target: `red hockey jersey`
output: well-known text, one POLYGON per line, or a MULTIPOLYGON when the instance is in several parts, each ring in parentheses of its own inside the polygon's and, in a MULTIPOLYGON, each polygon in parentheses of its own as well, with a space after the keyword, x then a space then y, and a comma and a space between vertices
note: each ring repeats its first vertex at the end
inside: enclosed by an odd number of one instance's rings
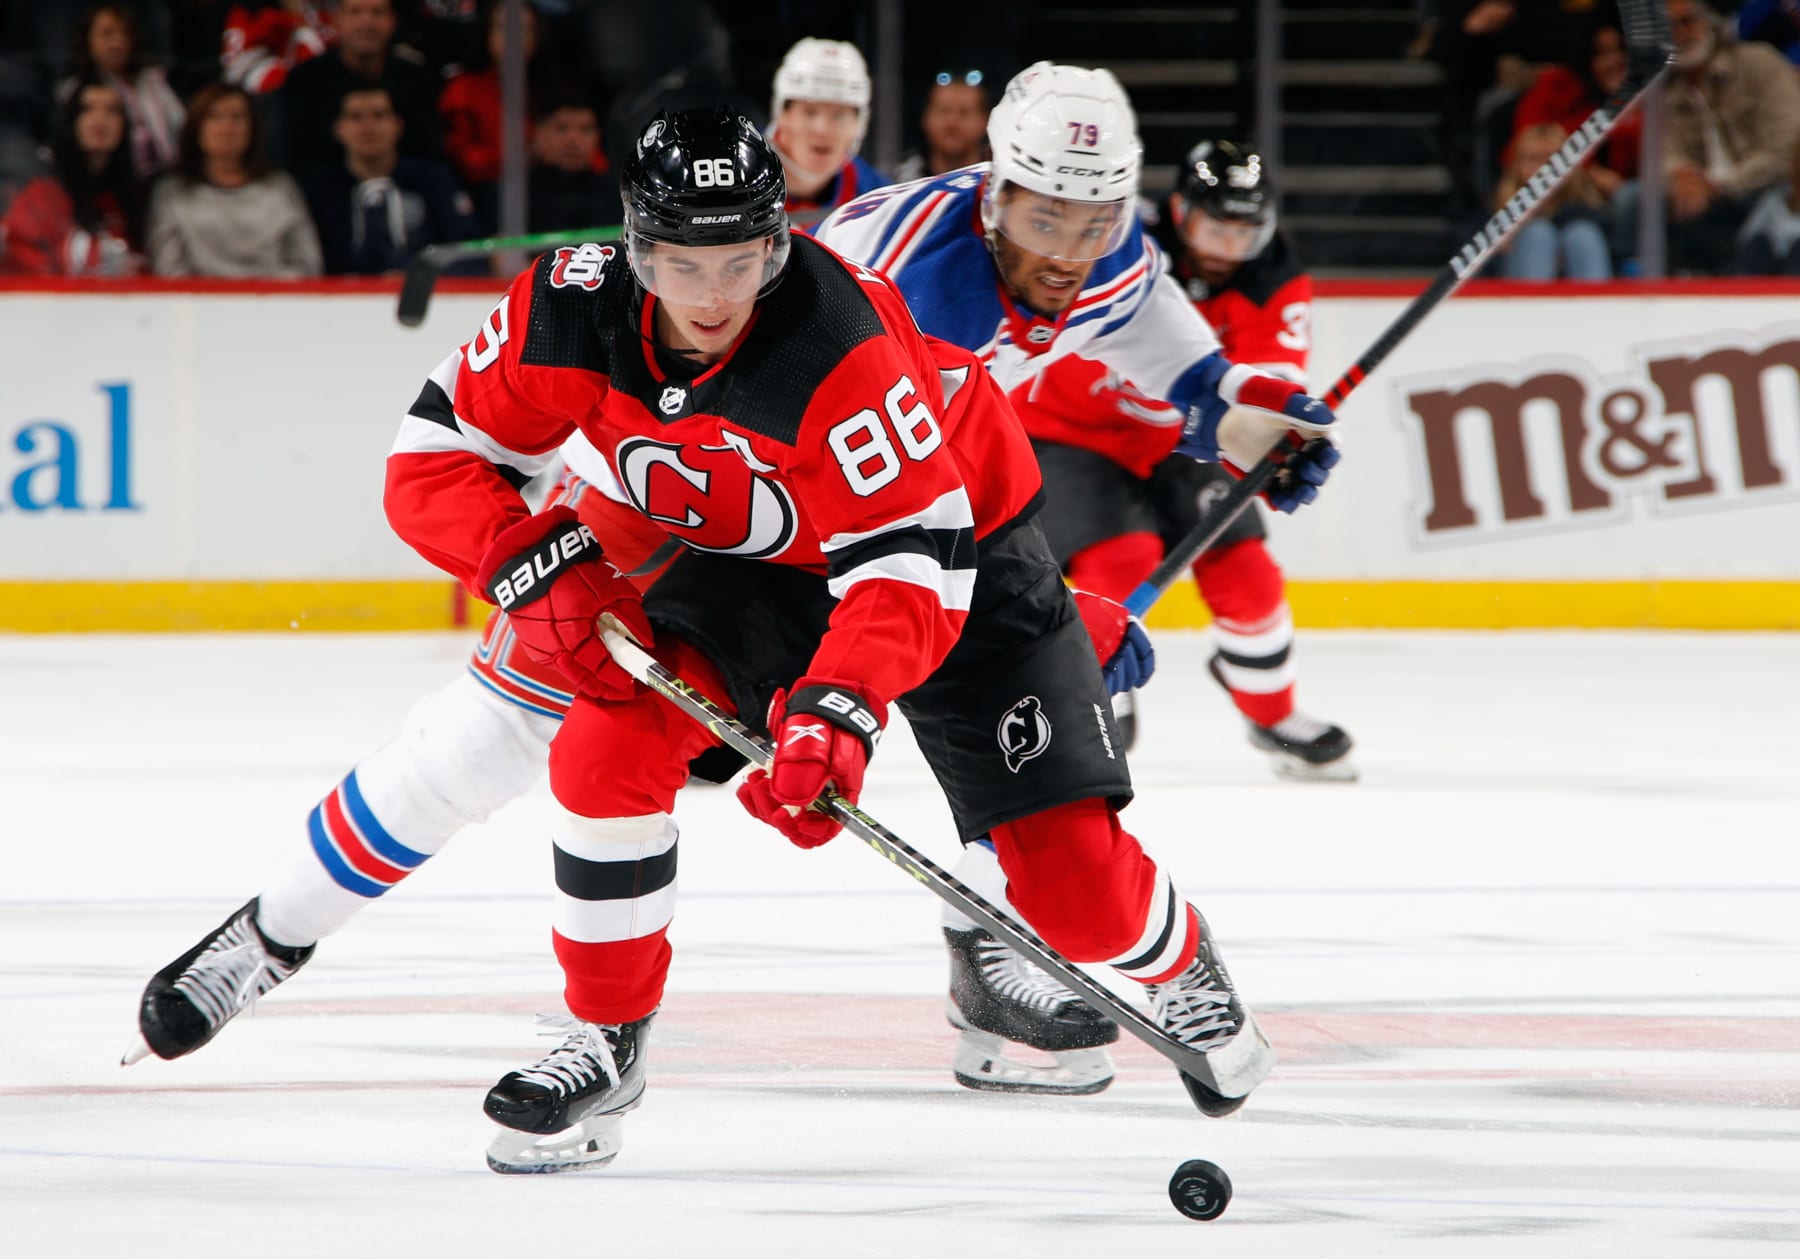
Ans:
POLYGON ((590 244, 549 253, 519 277, 473 339, 436 369, 405 420, 388 463, 386 507, 395 531, 429 560, 469 585, 493 537, 528 511, 516 487, 549 465, 561 444, 577 431, 602 455, 633 508, 691 548, 817 570, 838 602, 808 672, 858 682, 885 701, 912 689, 936 668, 961 632, 975 583, 976 541, 1032 510, 1041 484, 1027 439, 998 389, 969 352, 922 336, 890 281, 796 234, 785 274, 723 359, 691 380, 666 371, 648 336, 656 299, 636 287, 622 248, 590 244))

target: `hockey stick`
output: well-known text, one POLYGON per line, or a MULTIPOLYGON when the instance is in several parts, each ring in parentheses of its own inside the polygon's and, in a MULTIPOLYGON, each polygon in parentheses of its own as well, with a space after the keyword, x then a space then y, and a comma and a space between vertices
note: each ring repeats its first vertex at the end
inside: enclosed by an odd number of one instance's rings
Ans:
POLYGON ((437 281, 448 266, 468 258, 486 256, 510 250, 526 250, 535 255, 550 247, 617 240, 622 234, 622 227, 610 226, 584 230, 552 232, 508 237, 497 237, 427 246, 411 259, 406 269, 396 308, 396 318, 404 326, 417 328, 423 321, 437 281))
MULTIPOLYGON (((822 809, 881 855, 1081 996, 1178 1067, 1196 1105, 1226 1113, 1217 1099, 1237 1100, 1247 1095, 1272 1070, 1274 1053, 1246 1007, 1244 1028, 1226 1046, 1208 1053, 1183 1044, 1065 959, 1034 934, 830 788, 813 807, 822 809), (1213 1097, 1195 1092, 1195 1082, 1213 1097)), ((755 765, 766 769, 774 755, 771 745, 643 651, 609 615, 601 617, 601 636, 616 662, 755 765)))
MULTIPOLYGON (((1441 269, 1429 286, 1404 309, 1324 395, 1324 402, 1334 410, 1394 351, 1424 318, 1484 265, 1571 175, 1583 159, 1613 131, 1623 114, 1664 75, 1672 57, 1663 0, 1619 0, 1629 64, 1626 80, 1441 269)), ((1132 614, 1142 616, 1180 575, 1236 520, 1280 469, 1271 457, 1283 448, 1277 444, 1236 484, 1223 494, 1123 603, 1132 614)))
MULTIPOLYGON (((534 256, 551 247, 618 241, 623 235, 623 228, 617 225, 589 229, 541 233, 509 237, 497 237, 427 246, 411 259, 405 271, 396 308, 396 318, 403 326, 416 327, 422 323, 438 280, 447 267, 468 258, 487 256, 511 250, 528 251, 534 256)), ((806 226, 818 221, 823 213, 810 211, 790 216, 795 226, 806 226)))

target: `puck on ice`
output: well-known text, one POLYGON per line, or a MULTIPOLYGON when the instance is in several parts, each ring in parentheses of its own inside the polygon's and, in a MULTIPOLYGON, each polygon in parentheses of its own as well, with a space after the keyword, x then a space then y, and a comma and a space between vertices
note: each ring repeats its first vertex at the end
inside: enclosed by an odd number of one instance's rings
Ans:
POLYGON ((1232 1187, 1228 1175, 1214 1163, 1199 1158, 1181 1163, 1169 1181, 1169 1197, 1178 1211, 1189 1218, 1203 1221, 1215 1219, 1223 1213, 1232 1196, 1232 1187))

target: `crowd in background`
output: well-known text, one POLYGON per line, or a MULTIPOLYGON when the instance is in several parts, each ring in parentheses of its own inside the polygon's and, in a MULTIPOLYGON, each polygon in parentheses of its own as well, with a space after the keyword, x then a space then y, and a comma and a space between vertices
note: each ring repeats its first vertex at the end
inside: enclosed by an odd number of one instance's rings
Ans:
MULTIPOLYGON (((422 246, 492 234, 497 227, 503 133, 499 63, 505 53, 504 5, 485 0, 0 0, 0 273, 49 275, 267 277, 392 273, 422 246)), ((766 90, 787 31, 810 17, 806 4, 777 6, 783 20, 733 21, 731 7, 679 0, 648 6, 593 0, 534 0, 526 6, 528 232, 580 229, 619 221, 614 144, 651 105, 729 101, 759 119, 768 113, 766 90)), ((1800 274, 1800 0, 1747 0, 1735 15, 1713 11, 1701 0, 1666 0, 1678 61, 1668 80, 1660 170, 1670 274, 1800 274)), ((1420 50, 1443 64, 1446 85, 1443 151, 1465 219, 1491 214, 1627 75, 1626 49, 1613 0, 1424 0, 1420 50)), ((1604 279, 1634 273, 1644 165, 1642 111, 1637 109, 1512 243, 1490 273, 1518 279, 1604 279)), ((941 72, 906 99, 918 149, 891 175, 903 179, 930 172, 934 126, 960 161, 977 155, 988 90, 980 71, 941 72)), ((989 49, 988 85, 1017 68, 989 49)), ((918 3, 909 28, 935 21, 931 3, 918 3)), ((1003 22, 991 43, 1018 37, 1003 22)))
MULTIPOLYGON (((1663 90, 1664 128, 1660 154, 1646 157, 1642 108, 1628 114, 1603 146, 1519 233, 1497 264, 1497 274, 1515 279, 1606 279, 1635 272, 1644 171, 1651 160, 1661 177, 1668 273, 1672 275, 1800 275, 1800 15, 1797 0, 1748 0, 1734 13, 1713 9, 1703 0, 1665 0, 1675 58, 1663 90)), ((1483 219, 1506 200, 1627 77, 1628 57, 1619 14, 1611 0, 1446 0, 1430 9, 1420 47, 1443 65, 1446 85, 1444 145, 1462 211, 1483 219)))

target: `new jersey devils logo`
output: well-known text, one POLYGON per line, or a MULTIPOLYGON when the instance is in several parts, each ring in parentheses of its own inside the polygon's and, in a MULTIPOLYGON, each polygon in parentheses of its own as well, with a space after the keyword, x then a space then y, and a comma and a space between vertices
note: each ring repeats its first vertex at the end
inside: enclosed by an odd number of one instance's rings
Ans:
POLYGON ((1007 768, 1016 774, 1024 762, 1041 754, 1049 745, 1052 734, 1051 723, 1042 710, 1041 701, 1035 695, 1025 697, 1012 706, 1001 718, 997 728, 997 741, 1004 755, 1007 768))
POLYGON ((616 463, 625 491, 638 510, 695 549, 759 559, 781 553, 792 543, 797 531, 797 513, 788 491, 780 483, 755 474, 733 446, 674 445, 643 437, 628 439, 617 450, 616 463))

